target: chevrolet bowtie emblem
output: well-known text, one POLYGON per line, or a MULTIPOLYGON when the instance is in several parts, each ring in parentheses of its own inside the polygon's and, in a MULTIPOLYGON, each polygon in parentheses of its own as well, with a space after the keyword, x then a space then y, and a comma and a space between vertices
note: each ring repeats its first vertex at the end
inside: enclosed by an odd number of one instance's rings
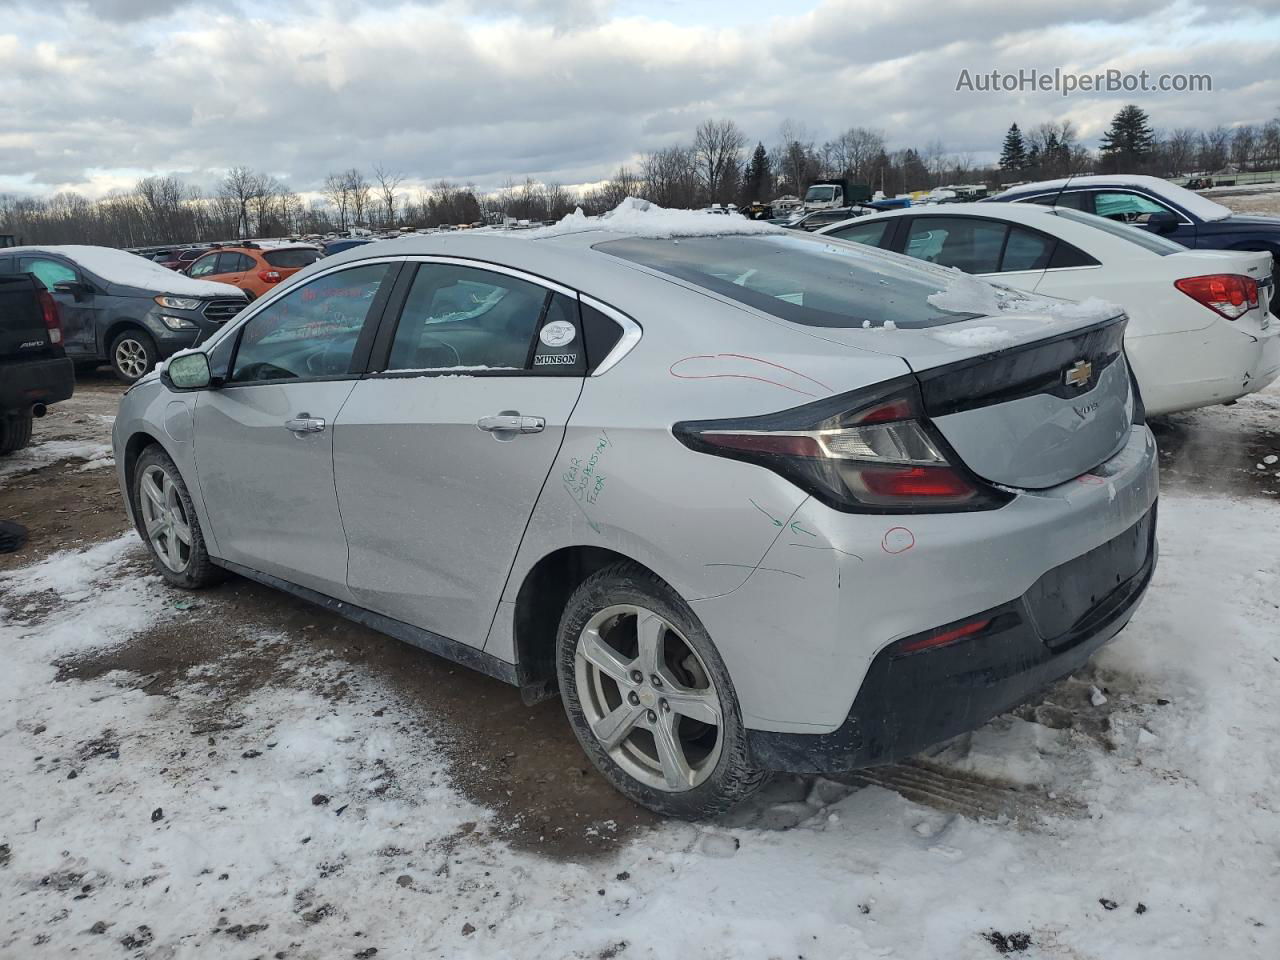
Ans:
POLYGON ((1082 387, 1088 384, 1092 375, 1092 363, 1085 360, 1080 360, 1066 370, 1064 376, 1065 383, 1070 386, 1082 387))

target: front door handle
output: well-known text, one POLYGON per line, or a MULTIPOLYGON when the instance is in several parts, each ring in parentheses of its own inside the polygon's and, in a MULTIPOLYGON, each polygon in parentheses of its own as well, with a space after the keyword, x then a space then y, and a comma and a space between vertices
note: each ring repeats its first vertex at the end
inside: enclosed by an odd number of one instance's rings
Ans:
POLYGON ((477 423, 477 427, 483 431, 495 433, 531 434, 542 432, 545 427, 545 419, 541 417, 505 414, 482 417, 477 423))
POLYGON ((304 413, 285 422, 286 428, 296 435, 324 432, 327 422, 322 418, 314 418, 304 413))

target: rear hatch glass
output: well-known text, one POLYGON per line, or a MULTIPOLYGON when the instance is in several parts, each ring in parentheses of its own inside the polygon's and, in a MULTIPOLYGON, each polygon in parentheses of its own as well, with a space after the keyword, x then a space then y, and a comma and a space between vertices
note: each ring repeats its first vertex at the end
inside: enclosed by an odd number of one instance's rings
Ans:
POLYGON ((1011 290, 962 273, 866 247, 814 238, 770 235, 613 240, 596 244, 594 248, 646 266, 779 318, 806 326, 837 350, 841 345, 901 357, 921 382, 926 412, 971 471, 996 484, 1032 489, 1048 488, 1085 474, 1120 450, 1131 431, 1134 409, 1122 340, 1126 319, 1121 308, 1097 300, 1078 304, 1011 290))
POLYGON ((263 257, 267 263, 278 268, 299 268, 307 266, 317 261, 320 256, 320 250, 307 248, 305 249, 297 249, 275 250, 264 252, 263 257))
POLYGON ((15 356, 27 356, 43 352, 50 346, 38 294, 43 288, 30 274, 0 275, 0 358, 11 359, 15 356))
POLYGON ((889 325, 904 329, 921 329, 972 317, 975 313, 938 308, 927 299, 943 287, 937 279, 911 265, 910 259, 865 255, 863 248, 787 232, 774 235, 693 237, 676 239, 626 238, 595 244, 597 250, 665 273, 778 317, 802 325, 827 328, 858 328, 889 325))

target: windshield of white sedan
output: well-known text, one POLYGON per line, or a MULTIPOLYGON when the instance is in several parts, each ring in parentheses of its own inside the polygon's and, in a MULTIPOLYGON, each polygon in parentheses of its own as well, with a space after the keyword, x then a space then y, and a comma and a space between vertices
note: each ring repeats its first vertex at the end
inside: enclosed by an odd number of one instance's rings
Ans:
POLYGON ((927 301, 947 285, 928 272, 880 254, 815 238, 782 234, 750 237, 730 236, 685 238, 678 241, 636 238, 607 241, 594 246, 599 250, 674 276, 789 321, 816 327, 879 327, 887 324, 901 328, 926 328, 972 318, 978 314, 942 310, 927 301))

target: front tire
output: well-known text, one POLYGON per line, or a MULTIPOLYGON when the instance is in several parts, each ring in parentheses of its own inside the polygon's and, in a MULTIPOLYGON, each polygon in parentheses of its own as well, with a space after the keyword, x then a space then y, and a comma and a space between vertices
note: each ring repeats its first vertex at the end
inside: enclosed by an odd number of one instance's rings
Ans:
POLYGON ((12 453, 24 448, 30 443, 33 424, 33 416, 29 413, 24 413, 0 415, 0 455, 12 453))
POLYGON ((158 352, 154 341, 150 335, 143 330, 130 328, 117 335, 112 341, 109 352, 109 363, 118 380, 127 384, 134 383, 152 369, 158 361, 158 352))
POLYGON ((557 670, 562 699, 570 724, 583 750, 614 787, 639 804, 663 815, 684 819, 698 819, 720 814, 758 790, 766 774, 751 764, 738 702, 726 666, 695 614, 670 586, 634 563, 620 562, 598 571, 583 582, 571 596, 562 615, 557 642, 557 670))
POLYGON ((157 444, 145 449, 136 462, 131 480, 134 509, 138 532, 147 544, 158 572, 172 585, 186 589, 197 589, 219 582, 223 576, 222 570, 211 562, 189 492, 174 462, 157 444))

